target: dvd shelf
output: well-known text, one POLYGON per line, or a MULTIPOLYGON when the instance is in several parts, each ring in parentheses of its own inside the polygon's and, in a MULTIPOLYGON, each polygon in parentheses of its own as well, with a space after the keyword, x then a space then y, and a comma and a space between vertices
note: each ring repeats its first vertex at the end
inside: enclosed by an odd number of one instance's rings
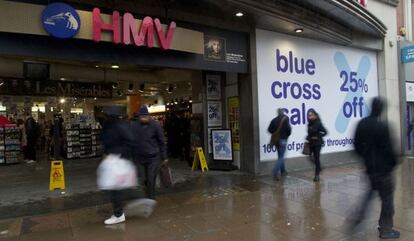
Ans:
POLYGON ((68 159, 85 158, 98 157, 103 155, 103 151, 101 139, 101 129, 93 129, 90 127, 86 127, 72 126, 71 128, 66 130, 66 135, 67 157, 68 159))
POLYGON ((20 135, 20 129, 15 125, 5 125, 4 128, 1 128, 0 135, 1 140, 0 141, 0 163, 12 164, 21 162, 21 158, 20 135))

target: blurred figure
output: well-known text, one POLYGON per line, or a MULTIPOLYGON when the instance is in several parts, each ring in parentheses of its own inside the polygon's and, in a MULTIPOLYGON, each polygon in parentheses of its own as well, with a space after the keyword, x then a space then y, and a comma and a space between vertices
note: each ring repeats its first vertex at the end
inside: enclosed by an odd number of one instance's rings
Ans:
POLYGON ((308 134, 306 139, 309 143, 310 157, 313 162, 314 162, 315 166, 315 173, 314 182, 319 182, 320 178, 319 176, 321 171, 320 154, 323 143, 323 137, 327 135, 327 131, 323 125, 320 118, 318 113, 314 110, 310 110, 308 113, 308 134))
POLYGON ((23 119, 18 119, 17 122, 17 127, 18 127, 20 131, 20 135, 19 138, 22 150, 24 156, 24 160, 26 161, 28 160, 27 155, 26 149, 27 147, 27 138, 25 126, 24 121, 23 119))
POLYGON ((291 127, 289 122, 289 118, 285 115, 283 109, 279 108, 278 111, 278 116, 272 120, 268 128, 268 132, 272 133, 272 138, 271 145, 276 145, 278 155, 278 159, 273 169, 272 173, 276 180, 280 180, 278 176, 280 171, 281 176, 286 176, 287 174, 284 161, 285 161, 284 155, 286 150, 287 140, 291 133, 291 127))
POLYGON ((353 230, 363 219, 367 208, 370 201, 373 197, 374 191, 378 191, 382 204, 378 230, 380 233, 380 238, 389 239, 400 237, 400 233, 393 229, 393 219, 394 211, 393 196, 394 188, 392 172, 397 164, 396 156, 394 152, 393 145, 390 136, 388 125, 379 119, 386 104, 379 98, 374 98, 372 105, 370 116, 363 119, 359 122, 356 130, 354 144, 356 153, 361 156, 364 162, 370 185, 370 189, 367 193, 358 212, 351 225, 349 230, 353 230))
MULTIPOLYGON (((118 117, 122 114, 116 108, 107 110, 107 118, 104 122, 102 132, 102 139, 104 151, 106 155, 114 154, 116 155, 120 155, 121 158, 132 161, 133 158, 131 145, 134 141, 133 135, 129 129, 128 123, 118 117)), ((110 190, 108 192, 112 203, 113 211, 113 215, 109 219, 105 220, 104 224, 110 225, 125 222, 125 215, 123 211, 122 196, 122 190, 110 190)))
POLYGON ((161 159, 165 165, 168 162, 166 146, 164 138, 164 132, 158 122, 153 120, 150 116, 147 107, 143 106, 136 115, 139 121, 134 121, 132 124, 136 138, 135 144, 135 151, 134 155, 136 160, 135 160, 138 165, 139 180, 141 184, 146 186, 146 191, 147 197, 154 200, 155 198, 155 187, 157 174, 159 170, 161 159))
POLYGON ((40 133, 39 131, 39 127, 35 120, 32 116, 28 116, 25 123, 25 127, 27 139, 26 154, 26 158, 27 156, 28 163, 34 163, 36 160, 36 155, 37 141, 40 133))

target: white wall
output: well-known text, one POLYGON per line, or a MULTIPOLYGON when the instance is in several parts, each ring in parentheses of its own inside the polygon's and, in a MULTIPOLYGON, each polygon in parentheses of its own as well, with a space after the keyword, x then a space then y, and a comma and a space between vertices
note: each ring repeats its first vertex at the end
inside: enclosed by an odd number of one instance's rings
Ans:
POLYGON ((388 105, 386 118, 389 122, 392 129, 393 137, 395 140, 397 150, 401 150, 401 133, 400 129, 401 124, 400 115, 400 98, 399 87, 398 66, 397 37, 397 16, 396 7, 390 5, 379 1, 371 0, 368 3, 367 9, 371 12, 385 24, 387 28, 387 34, 384 39, 384 50, 378 53, 378 67, 379 89, 380 95, 386 98, 388 105))

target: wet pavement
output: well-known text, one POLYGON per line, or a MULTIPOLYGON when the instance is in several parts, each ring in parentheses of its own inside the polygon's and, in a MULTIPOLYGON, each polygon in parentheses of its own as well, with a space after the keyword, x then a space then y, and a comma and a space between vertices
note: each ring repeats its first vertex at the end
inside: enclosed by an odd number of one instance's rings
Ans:
MULTIPOLYGON (((338 167, 326 168, 322 174, 320 183, 315 184, 312 180, 312 171, 290 173, 284 180, 276 181, 270 176, 256 177, 239 173, 223 173, 212 175, 201 175, 188 183, 163 192, 157 197, 158 205, 153 215, 148 219, 133 217, 127 218, 126 223, 108 227, 103 226, 103 220, 111 214, 110 205, 105 204, 37 215, 0 220, 0 240, 12 241, 16 240, 39 241, 57 240, 62 241, 137 241, 141 240, 202 241, 213 241, 238 240, 242 241, 269 240, 337 241, 342 240, 378 240, 377 221, 381 204, 377 198, 373 200, 371 210, 366 220, 352 236, 344 233, 345 220, 356 206, 367 187, 364 173, 358 164, 338 167)), ((401 241, 414 240, 414 159, 406 159, 396 172, 396 183, 395 204, 396 210, 395 225, 401 232, 401 241)))

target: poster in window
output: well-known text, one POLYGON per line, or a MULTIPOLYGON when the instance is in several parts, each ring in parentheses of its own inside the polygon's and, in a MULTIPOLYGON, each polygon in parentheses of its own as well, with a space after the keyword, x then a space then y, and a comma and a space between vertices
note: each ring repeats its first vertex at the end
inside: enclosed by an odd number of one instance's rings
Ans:
POLYGON ((222 124, 222 105, 220 101, 208 101, 208 125, 209 127, 216 126, 221 126, 222 124))
POLYGON ((211 154, 212 152, 212 130, 218 130, 222 129, 221 125, 220 127, 214 127, 208 128, 208 144, 209 142, 208 149, 208 153, 211 154))
POLYGON ((233 148, 236 152, 240 150, 240 115, 239 98, 237 97, 231 97, 229 98, 228 99, 228 106, 229 126, 230 130, 231 128, 232 134, 233 148))
POLYGON ((207 99, 210 100, 220 100, 221 98, 221 80, 220 75, 208 75, 206 76, 207 84, 207 99))
POLYGON ((231 130, 221 129, 223 130, 212 130, 212 137, 213 159, 215 160, 233 160, 232 140, 231 137, 231 130))
POLYGON ((220 61, 225 62, 226 60, 226 40, 223 38, 215 36, 210 36, 206 35, 204 39, 204 56, 205 60, 212 61, 220 61))

